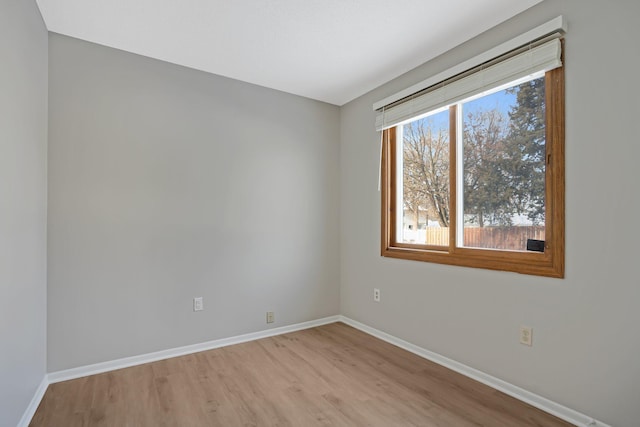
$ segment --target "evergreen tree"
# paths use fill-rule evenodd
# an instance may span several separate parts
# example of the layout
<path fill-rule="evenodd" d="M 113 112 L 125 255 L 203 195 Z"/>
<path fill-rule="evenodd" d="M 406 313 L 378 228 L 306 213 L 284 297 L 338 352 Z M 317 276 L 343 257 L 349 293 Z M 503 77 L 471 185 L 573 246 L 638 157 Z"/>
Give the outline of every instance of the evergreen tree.
<path fill-rule="evenodd" d="M 516 103 L 509 113 L 509 130 L 505 143 L 505 157 L 503 167 L 509 178 L 513 194 L 513 209 L 519 214 L 526 214 L 529 220 L 535 224 L 544 223 L 545 213 L 545 163 L 546 155 L 545 144 L 546 140 L 545 129 L 545 87 L 544 76 L 512 88 L 507 91 L 516 94 Z"/>
<path fill-rule="evenodd" d="M 516 96 L 516 102 L 508 113 L 508 118 L 497 108 L 489 110 L 478 110 L 465 116 L 463 132 L 464 142 L 464 210 L 466 221 L 474 223 L 480 226 L 490 225 L 511 226 L 515 215 L 524 215 L 534 224 L 544 223 L 545 189 L 545 95 L 544 78 L 539 78 L 505 90 Z"/>
<path fill-rule="evenodd" d="M 516 102 L 506 114 L 497 107 L 490 109 L 474 109 L 465 115 L 463 122 L 463 197 L 465 222 L 481 226 L 511 226 L 516 215 L 525 215 L 532 224 L 544 224 L 545 206 L 545 93 L 544 76 L 506 90 L 506 92 L 515 95 Z M 404 208 L 413 212 L 417 226 L 421 210 L 430 217 L 437 219 L 442 227 L 449 226 L 449 136 L 447 131 L 436 128 L 429 119 L 421 119 L 404 126 L 403 164 Z"/>

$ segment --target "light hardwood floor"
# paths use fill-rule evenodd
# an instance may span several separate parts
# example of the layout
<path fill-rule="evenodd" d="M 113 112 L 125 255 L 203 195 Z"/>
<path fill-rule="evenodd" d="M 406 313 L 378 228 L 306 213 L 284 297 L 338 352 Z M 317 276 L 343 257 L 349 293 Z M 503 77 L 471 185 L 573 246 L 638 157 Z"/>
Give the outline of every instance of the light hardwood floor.
<path fill-rule="evenodd" d="M 30 425 L 52 427 L 95 426 L 363 426 L 477 426 L 504 427 L 533 426 L 568 426 L 571 425 L 493 389 L 341 323 L 335 323 L 315 328 L 59 383 L 50 385 Z"/>

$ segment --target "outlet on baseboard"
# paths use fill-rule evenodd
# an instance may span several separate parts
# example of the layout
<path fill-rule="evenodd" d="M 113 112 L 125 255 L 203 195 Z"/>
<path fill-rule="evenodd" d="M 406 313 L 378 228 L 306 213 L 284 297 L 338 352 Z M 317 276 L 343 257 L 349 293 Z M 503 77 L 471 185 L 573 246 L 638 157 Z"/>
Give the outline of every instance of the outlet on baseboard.
<path fill-rule="evenodd" d="M 274 323 L 275 320 L 274 316 L 274 312 L 267 312 L 266 315 L 266 323 Z"/>

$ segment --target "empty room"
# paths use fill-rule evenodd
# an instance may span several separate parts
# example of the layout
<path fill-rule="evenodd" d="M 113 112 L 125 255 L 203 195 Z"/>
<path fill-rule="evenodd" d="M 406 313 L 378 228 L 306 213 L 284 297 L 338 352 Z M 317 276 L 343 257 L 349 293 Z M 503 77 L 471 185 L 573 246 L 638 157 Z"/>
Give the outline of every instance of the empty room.
<path fill-rule="evenodd" d="M 640 90 L 635 82 L 640 68 L 640 3 L 636 0 L 405 0 L 389 2 L 354 0 L 162 1 L 0 0 L 0 427 L 141 426 L 496 426 L 638 427 L 640 423 L 640 282 L 635 274 L 640 237 L 638 215 Z"/>

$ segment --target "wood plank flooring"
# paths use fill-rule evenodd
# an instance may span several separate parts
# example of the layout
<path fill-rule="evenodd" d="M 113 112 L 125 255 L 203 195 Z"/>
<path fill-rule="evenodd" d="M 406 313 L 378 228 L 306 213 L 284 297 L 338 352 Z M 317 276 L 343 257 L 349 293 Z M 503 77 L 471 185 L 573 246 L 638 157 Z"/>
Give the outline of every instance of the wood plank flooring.
<path fill-rule="evenodd" d="M 517 427 L 522 426 L 568 426 L 571 425 L 493 389 L 341 323 L 335 323 L 324 326 L 82 378 L 50 385 L 30 425 L 34 427 L 115 426 L 359 426 L 461 426 Z"/>

